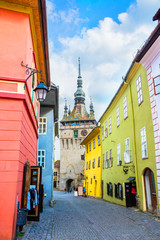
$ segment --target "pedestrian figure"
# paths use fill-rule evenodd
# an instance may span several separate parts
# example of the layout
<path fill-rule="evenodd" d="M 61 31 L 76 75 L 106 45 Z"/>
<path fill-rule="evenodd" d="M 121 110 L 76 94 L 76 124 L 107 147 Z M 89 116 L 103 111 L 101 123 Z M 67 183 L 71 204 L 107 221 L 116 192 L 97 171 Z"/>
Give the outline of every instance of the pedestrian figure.
<path fill-rule="evenodd" d="M 72 188 L 70 186 L 69 190 L 70 194 L 72 192 Z"/>
<path fill-rule="evenodd" d="M 87 188 L 83 187 L 83 195 L 85 198 L 86 194 L 86 189 Z"/>
<path fill-rule="evenodd" d="M 66 192 L 66 187 L 65 189 L 65 194 Z"/>

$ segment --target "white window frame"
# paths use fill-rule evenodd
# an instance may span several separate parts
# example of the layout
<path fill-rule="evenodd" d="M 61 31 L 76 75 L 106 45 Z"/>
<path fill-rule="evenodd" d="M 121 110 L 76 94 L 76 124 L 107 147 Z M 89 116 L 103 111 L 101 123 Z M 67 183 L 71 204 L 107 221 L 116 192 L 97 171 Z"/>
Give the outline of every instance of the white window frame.
<path fill-rule="evenodd" d="M 100 155 L 98 158 L 98 167 L 100 167 Z"/>
<path fill-rule="evenodd" d="M 102 126 L 102 140 L 104 140 L 104 126 Z"/>
<path fill-rule="evenodd" d="M 108 136 L 107 124 L 107 120 L 105 123 L 105 138 L 109 137 Z"/>
<path fill-rule="evenodd" d="M 88 170 L 88 160 L 86 163 L 86 170 Z"/>
<path fill-rule="evenodd" d="M 121 144 L 119 144 L 121 143 L 117 144 L 117 165 L 120 165 L 121 157 Z"/>
<path fill-rule="evenodd" d="M 93 159 L 93 165 L 92 165 L 94 169 L 95 167 L 95 159 Z"/>
<path fill-rule="evenodd" d="M 109 134 L 111 134 L 111 116 L 109 119 Z"/>
<path fill-rule="evenodd" d="M 95 139 L 93 139 L 93 149 L 95 149 Z"/>
<path fill-rule="evenodd" d="M 125 145 L 124 160 L 125 163 L 130 163 L 132 159 L 132 154 L 131 156 L 132 153 L 130 149 L 130 138 L 126 138 L 128 139 L 125 139 Z"/>
<path fill-rule="evenodd" d="M 100 144 L 100 135 L 98 135 L 98 147 Z"/>
<path fill-rule="evenodd" d="M 91 141 L 89 144 L 89 151 L 91 151 Z"/>
<path fill-rule="evenodd" d="M 39 133 L 40 135 L 48 133 L 47 132 L 47 117 L 40 117 L 39 120 Z"/>
<path fill-rule="evenodd" d="M 148 158 L 147 144 L 146 131 L 146 127 L 144 127 L 140 130 L 141 138 L 141 147 L 142 155 L 142 159 L 144 159 Z"/>
<path fill-rule="evenodd" d="M 91 160 L 89 160 L 89 169 L 91 169 Z"/>
<path fill-rule="evenodd" d="M 105 154 L 103 154 L 103 168 L 104 170 L 105 160 Z"/>
<path fill-rule="evenodd" d="M 119 113 L 119 105 L 116 110 L 117 123 L 117 128 L 120 124 Z"/>
<path fill-rule="evenodd" d="M 124 114 L 124 118 L 125 120 L 128 116 L 127 102 L 127 97 L 126 95 L 123 99 L 123 108 Z"/>
<path fill-rule="evenodd" d="M 108 168 L 109 167 L 109 163 L 108 159 L 109 161 L 108 154 L 108 150 L 106 153 L 106 166 L 104 167 Z"/>
<path fill-rule="evenodd" d="M 42 166 L 43 170 L 45 167 L 45 162 L 46 154 L 46 150 L 42 149 L 38 149 L 37 156 L 37 162 L 38 166 Z M 44 160 L 42 162 L 42 158 L 43 156 Z M 45 155 L 42 154 L 43 152 L 44 154 Z M 39 153 L 40 151 L 40 155 Z"/>
<path fill-rule="evenodd" d="M 141 75 L 140 74 L 136 81 L 137 96 L 138 104 L 139 105 L 143 102 L 143 98 L 142 87 L 141 79 Z"/>

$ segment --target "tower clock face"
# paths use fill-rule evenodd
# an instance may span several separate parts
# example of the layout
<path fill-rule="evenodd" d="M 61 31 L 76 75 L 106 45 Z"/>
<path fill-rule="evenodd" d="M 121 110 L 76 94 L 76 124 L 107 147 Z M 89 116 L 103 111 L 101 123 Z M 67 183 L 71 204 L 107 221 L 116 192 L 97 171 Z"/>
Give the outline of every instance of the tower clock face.
<path fill-rule="evenodd" d="M 87 129 L 86 131 L 85 129 L 81 131 L 81 135 L 84 136 L 86 136 L 88 132 L 87 133 Z"/>

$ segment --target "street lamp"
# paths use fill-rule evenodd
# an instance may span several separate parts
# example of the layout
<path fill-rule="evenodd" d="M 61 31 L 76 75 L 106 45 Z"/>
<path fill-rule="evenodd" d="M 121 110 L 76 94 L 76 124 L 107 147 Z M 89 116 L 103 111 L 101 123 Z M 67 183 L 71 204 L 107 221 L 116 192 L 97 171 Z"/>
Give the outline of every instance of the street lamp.
<path fill-rule="evenodd" d="M 34 90 L 36 94 L 37 101 L 42 102 L 45 100 L 48 90 L 48 88 L 43 82 L 42 80 Z"/>
<path fill-rule="evenodd" d="M 36 94 L 37 101 L 42 102 L 45 100 L 48 90 L 49 91 L 47 86 L 45 85 L 43 81 L 41 80 L 39 84 L 38 85 L 34 90 Z M 28 67 L 28 64 L 26 65 L 23 64 L 23 60 L 21 63 L 21 67 L 22 66 L 26 68 L 26 74 L 29 75 L 26 79 L 24 84 L 24 88 L 25 90 L 26 83 L 29 78 L 36 73 L 40 73 L 41 75 L 41 79 L 42 79 L 42 71 L 38 71 L 37 69 L 34 69 L 30 67 Z"/>

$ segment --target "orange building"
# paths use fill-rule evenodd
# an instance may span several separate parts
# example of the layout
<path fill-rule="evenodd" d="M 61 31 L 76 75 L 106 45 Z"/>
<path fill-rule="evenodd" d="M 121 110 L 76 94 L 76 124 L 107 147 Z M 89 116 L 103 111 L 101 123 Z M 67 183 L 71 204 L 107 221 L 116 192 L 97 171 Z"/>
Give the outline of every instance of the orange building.
<path fill-rule="evenodd" d="M 40 78 L 40 74 L 34 74 L 27 81 L 24 90 L 24 85 L 25 81 L 28 76 L 25 67 L 21 65 L 22 60 L 24 65 L 28 64 L 29 67 L 42 71 L 44 82 L 48 87 L 50 84 L 47 32 L 46 15 L 46 5 L 45 0 L 5 0 L 0 2 L 0 88 L 0 240 L 7 240 L 14 239 L 16 230 L 17 212 L 18 200 L 21 208 L 22 189 L 24 165 L 28 160 L 31 166 L 37 165 L 37 159 L 38 119 L 39 105 L 35 96 L 34 89 L 37 85 Z"/>

